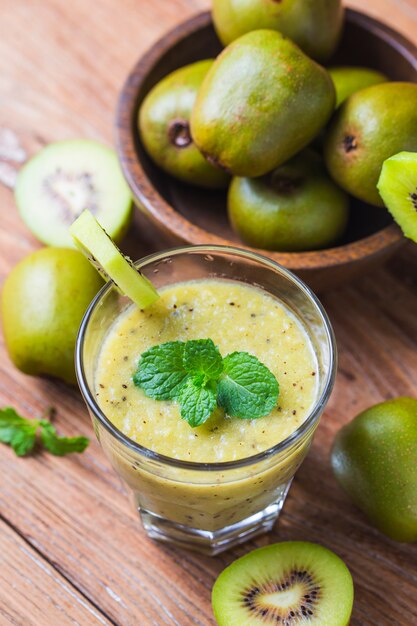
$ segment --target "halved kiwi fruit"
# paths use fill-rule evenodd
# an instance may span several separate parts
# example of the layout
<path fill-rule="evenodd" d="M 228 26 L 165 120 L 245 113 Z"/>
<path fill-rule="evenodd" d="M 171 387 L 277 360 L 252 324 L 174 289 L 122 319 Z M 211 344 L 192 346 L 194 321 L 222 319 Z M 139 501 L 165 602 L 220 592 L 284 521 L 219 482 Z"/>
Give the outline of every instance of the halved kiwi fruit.
<path fill-rule="evenodd" d="M 417 153 L 411 152 L 402 152 L 384 161 L 377 187 L 385 205 L 401 228 L 405 236 L 417 243 Z"/>
<path fill-rule="evenodd" d="M 348 569 L 341 559 L 329 550 L 317 544 L 306 542 L 284 542 L 255 550 L 234 562 L 221 573 L 213 588 L 212 599 L 214 613 L 219 626 L 347 626 L 352 610 L 354 592 L 352 578 Z"/>
<path fill-rule="evenodd" d="M 86 255 L 88 259 L 106 280 L 111 279 L 119 290 L 133 301 L 139 308 L 146 308 L 158 299 L 159 295 L 150 281 L 136 269 L 130 259 L 123 255 L 106 232 L 91 213 L 86 210 L 74 221 L 69 230 L 78 248 Z"/>
<path fill-rule="evenodd" d="M 47 146 L 25 164 L 19 173 L 15 191 L 15 197 L 18 209 L 24 222 L 36 237 L 45 244 L 61 247 L 72 247 L 73 243 L 68 231 L 68 227 L 84 209 L 89 209 L 101 222 L 110 236 L 117 241 L 121 240 L 129 225 L 132 212 L 132 198 L 128 186 L 123 177 L 115 152 L 111 149 L 94 141 L 80 139 L 56 142 Z"/>

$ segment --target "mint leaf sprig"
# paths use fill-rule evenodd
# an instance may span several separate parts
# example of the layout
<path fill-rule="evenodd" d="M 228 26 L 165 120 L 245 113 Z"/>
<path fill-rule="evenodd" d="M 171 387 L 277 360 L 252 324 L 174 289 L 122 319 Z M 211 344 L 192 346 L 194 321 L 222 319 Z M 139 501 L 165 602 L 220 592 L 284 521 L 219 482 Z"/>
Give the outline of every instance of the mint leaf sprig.
<path fill-rule="evenodd" d="M 279 384 L 272 372 L 253 355 L 246 352 L 234 352 L 223 358 L 211 339 L 198 339 L 185 342 L 175 341 L 154 346 L 142 354 L 136 371 L 133 377 L 134 384 L 143 389 L 146 395 L 157 400 L 173 400 L 179 402 L 181 415 L 192 427 L 200 426 L 211 416 L 218 405 L 230 416 L 245 419 L 255 419 L 268 415 L 276 405 L 279 394 Z"/>
<path fill-rule="evenodd" d="M 40 428 L 40 441 L 44 447 L 51 453 L 56 456 L 63 456 L 70 453 L 79 452 L 83 452 L 89 444 L 89 440 L 84 436 L 70 438 L 58 436 L 55 428 L 50 421 L 44 418 L 38 419 L 26 419 L 22 417 L 11 407 L 0 409 L 0 442 L 10 445 L 18 457 L 29 455 L 33 450 L 38 439 L 37 434 Z M 48 413 L 54 413 L 52 409 Z"/>

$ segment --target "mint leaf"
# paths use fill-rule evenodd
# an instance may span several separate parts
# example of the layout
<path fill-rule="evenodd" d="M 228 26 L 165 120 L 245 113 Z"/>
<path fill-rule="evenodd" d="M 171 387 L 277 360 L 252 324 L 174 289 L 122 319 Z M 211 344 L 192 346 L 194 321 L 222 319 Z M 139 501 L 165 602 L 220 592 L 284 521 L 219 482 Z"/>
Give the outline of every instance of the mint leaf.
<path fill-rule="evenodd" d="M 184 351 L 185 343 L 178 341 L 161 344 L 153 347 L 142 354 L 137 370 L 133 377 L 134 384 L 142 388 L 147 396 L 157 400 L 165 400 L 174 399 L 177 395 L 187 375 L 183 362 Z"/>
<path fill-rule="evenodd" d="M 27 424 L 28 420 L 26 420 L 17 414 L 17 413 L 14 409 L 10 407 L 5 408 L 0 410 L 0 440 L 5 443 L 11 443 L 12 440 L 15 434 L 18 432 Z"/>
<path fill-rule="evenodd" d="M 181 408 L 181 417 L 187 421 L 191 427 L 195 427 L 199 426 L 205 422 L 211 415 L 216 407 L 216 388 L 215 383 L 211 382 L 202 387 L 200 380 L 189 377 L 183 386 L 178 397 L 178 401 Z"/>
<path fill-rule="evenodd" d="M 36 433 L 38 426 L 38 422 L 32 419 L 30 424 L 23 425 L 18 432 L 16 432 L 10 444 L 17 456 L 25 456 L 29 454 L 33 449 L 36 441 Z"/>
<path fill-rule="evenodd" d="M 10 445 L 18 456 L 24 456 L 30 453 L 35 445 L 36 437 L 36 433 L 39 423 L 37 420 L 27 420 L 18 415 L 16 411 L 10 406 L 0 410 L 0 441 Z"/>
<path fill-rule="evenodd" d="M 181 416 L 193 427 L 199 426 L 209 418 L 218 403 L 230 416 L 245 419 L 255 419 L 269 414 L 276 404 L 279 393 L 279 386 L 274 374 L 253 355 L 243 352 L 235 352 L 222 359 L 220 352 L 211 339 L 168 342 L 153 347 L 142 354 L 136 371 L 133 376 L 134 383 L 143 389 L 146 395 L 157 400 L 176 400 L 180 405 Z"/>
<path fill-rule="evenodd" d="M 89 444 L 89 440 L 84 436 L 70 438 L 66 437 L 60 437 L 58 436 L 54 427 L 48 420 L 40 420 L 41 432 L 41 439 L 44 446 L 54 455 L 59 456 L 63 456 L 67 454 L 76 452 L 80 453 L 84 451 Z"/>
<path fill-rule="evenodd" d="M 185 370 L 190 374 L 204 377 L 204 381 L 217 380 L 223 370 L 223 361 L 220 352 L 211 339 L 189 340 L 185 344 L 183 360 Z"/>
<path fill-rule="evenodd" d="M 245 352 L 235 352 L 225 357 L 223 361 L 224 369 L 224 375 L 219 381 L 217 387 L 217 400 L 228 415 L 245 419 L 255 419 L 269 414 L 276 405 L 279 393 L 279 385 L 275 377 L 266 366 L 261 363 L 255 356 Z"/>
<path fill-rule="evenodd" d="M 0 442 L 8 444 L 12 447 L 17 456 L 26 456 L 32 451 L 36 442 L 36 434 L 39 427 L 41 427 L 41 439 L 43 444 L 51 453 L 61 456 L 68 453 L 75 452 L 81 452 L 87 447 L 89 440 L 84 437 L 67 438 L 57 436 L 55 429 L 49 421 L 45 419 L 35 420 L 22 418 L 11 406 L 0 410 Z"/>

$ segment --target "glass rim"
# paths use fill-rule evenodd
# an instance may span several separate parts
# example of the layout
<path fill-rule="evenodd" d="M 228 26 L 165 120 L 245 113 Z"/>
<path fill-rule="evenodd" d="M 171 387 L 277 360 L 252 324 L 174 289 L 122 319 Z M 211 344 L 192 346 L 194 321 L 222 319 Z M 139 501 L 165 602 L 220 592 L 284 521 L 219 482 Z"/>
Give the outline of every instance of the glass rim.
<path fill-rule="evenodd" d="M 236 469 L 255 464 L 286 450 L 301 438 L 318 419 L 324 410 L 334 386 L 337 367 L 337 347 L 334 332 L 325 309 L 313 291 L 298 277 L 280 264 L 261 254 L 231 246 L 201 244 L 179 246 L 150 254 L 133 263 L 139 269 L 170 256 L 177 256 L 184 253 L 216 253 L 230 254 L 254 261 L 258 264 L 266 266 L 273 270 L 277 270 L 299 288 L 312 302 L 317 310 L 326 333 L 326 337 L 329 347 L 330 360 L 322 392 L 315 402 L 306 418 L 299 427 L 283 440 L 266 450 L 242 459 L 214 463 L 180 460 L 151 450 L 129 438 L 112 423 L 99 406 L 87 381 L 85 373 L 83 351 L 85 339 L 91 317 L 96 308 L 114 285 L 112 280 L 108 281 L 97 294 L 90 304 L 82 320 L 76 340 L 75 357 L 76 376 L 82 396 L 90 411 L 113 437 L 128 448 L 149 460 L 156 461 L 162 464 L 177 468 L 198 471 L 220 471 Z"/>

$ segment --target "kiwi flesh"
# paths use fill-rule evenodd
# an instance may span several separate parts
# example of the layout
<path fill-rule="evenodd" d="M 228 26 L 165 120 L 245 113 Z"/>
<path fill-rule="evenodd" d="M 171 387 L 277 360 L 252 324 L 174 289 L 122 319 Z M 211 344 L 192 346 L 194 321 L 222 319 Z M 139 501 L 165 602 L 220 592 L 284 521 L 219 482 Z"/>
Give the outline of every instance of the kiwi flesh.
<path fill-rule="evenodd" d="M 417 243 L 417 153 L 411 152 L 402 152 L 384 161 L 377 187 L 385 205 L 392 215 L 394 219 L 401 228 L 405 236 Z"/>
<path fill-rule="evenodd" d="M 56 142 L 49 144 L 25 164 L 19 173 L 15 191 L 16 204 L 23 220 L 35 236 L 45 244 L 61 247 L 73 247 L 74 245 L 68 230 L 69 226 L 84 209 L 89 209 L 101 222 L 110 236 L 117 241 L 121 240 L 129 225 L 132 213 L 132 197 L 128 186 L 123 177 L 115 152 L 111 149 L 92 140 L 79 139 Z"/>
<path fill-rule="evenodd" d="M 352 611 L 354 592 L 351 574 L 341 559 L 329 550 L 317 544 L 306 542 L 283 542 L 255 550 L 234 562 L 223 571 L 215 582 L 212 595 L 213 610 L 219 626 L 347 626 Z"/>
<path fill-rule="evenodd" d="M 120 292 L 128 297 L 140 308 L 146 308 L 155 302 L 160 296 L 152 284 L 133 264 L 128 257 L 124 256 L 92 214 L 86 209 L 73 223 L 70 227 L 70 232 L 76 245 L 105 279 L 113 281 Z"/>

